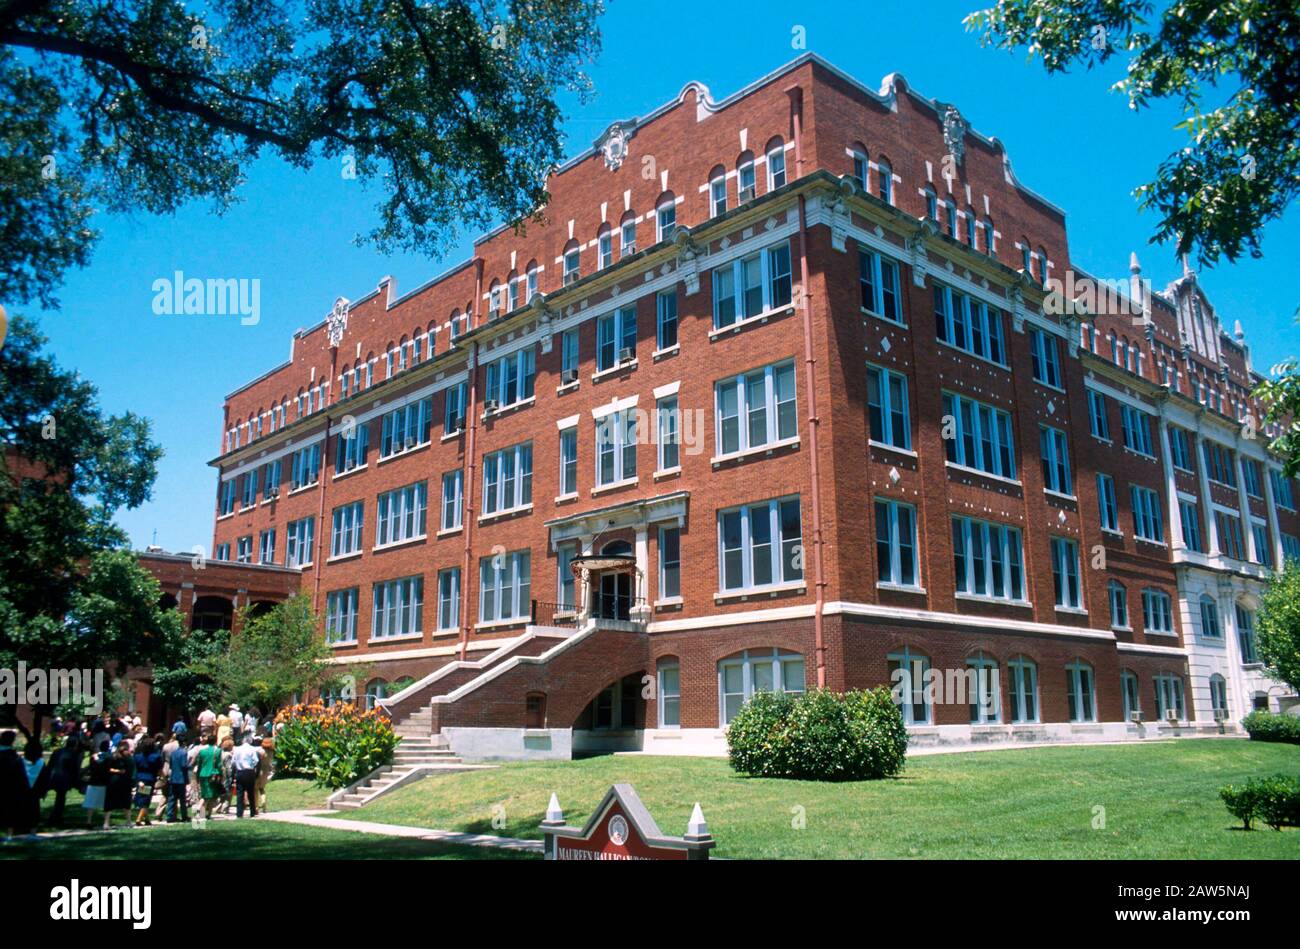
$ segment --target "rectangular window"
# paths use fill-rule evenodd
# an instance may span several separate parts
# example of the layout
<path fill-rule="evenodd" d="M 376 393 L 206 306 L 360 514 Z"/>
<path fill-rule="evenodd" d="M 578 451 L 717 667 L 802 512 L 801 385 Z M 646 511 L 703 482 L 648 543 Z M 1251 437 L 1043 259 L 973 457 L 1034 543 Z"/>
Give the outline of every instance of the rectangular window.
<path fill-rule="evenodd" d="M 1076 662 L 1067 666 L 1067 691 L 1069 718 L 1071 722 L 1079 723 L 1096 721 L 1095 686 L 1092 667 Z"/>
<path fill-rule="evenodd" d="M 790 247 L 788 242 L 784 242 L 715 269 L 712 273 L 714 328 L 720 329 L 788 305 L 792 299 L 792 281 Z"/>
<path fill-rule="evenodd" d="M 882 368 L 867 366 L 867 396 L 870 439 L 874 442 L 910 450 L 910 422 L 907 380 L 905 376 Z"/>
<path fill-rule="evenodd" d="M 366 465 L 368 445 L 369 425 L 357 423 L 343 430 L 335 439 L 335 474 L 341 474 Z"/>
<path fill-rule="evenodd" d="M 1248 496 L 1258 499 L 1263 499 L 1262 484 L 1259 465 L 1255 460 L 1242 458 L 1241 463 L 1244 487 Z"/>
<path fill-rule="evenodd" d="M 1111 618 L 1111 627 L 1121 629 L 1129 629 L 1127 597 L 1126 588 L 1121 584 L 1112 580 L 1108 586 Z"/>
<path fill-rule="evenodd" d="M 1189 436 L 1187 430 L 1172 426 L 1168 430 L 1168 437 L 1171 460 L 1174 466 L 1185 471 L 1192 471 L 1192 455 Z"/>
<path fill-rule="evenodd" d="M 1135 537 L 1155 543 L 1163 543 L 1163 525 L 1159 495 L 1154 489 L 1133 485 L 1131 489 L 1131 502 L 1133 511 L 1134 529 Z"/>
<path fill-rule="evenodd" d="M 1300 538 L 1294 535 L 1283 533 L 1281 536 L 1284 560 L 1288 562 L 1295 561 L 1300 561 Z"/>
<path fill-rule="evenodd" d="M 714 179 L 710 184 L 711 216 L 717 216 L 723 214 L 727 211 L 727 187 L 725 175 Z"/>
<path fill-rule="evenodd" d="M 424 537 L 426 533 L 427 511 L 427 482 L 421 481 L 379 495 L 377 501 L 377 523 L 375 539 L 375 547 L 382 547 Z"/>
<path fill-rule="evenodd" d="M 483 462 L 483 492 L 482 509 L 484 516 L 523 508 L 532 503 L 531 485 L 532 481 L 532 442 L 528 442 L 485 455 Z"/>
<path fill-rule="evenodd" d="M 423 577 L 418 575 L 376 583 L 373 587 L 373 614 L 371 638 L 375 639 L 416 634 L 422 632 Z"/>
<path fill-rule="evenodd" d="M 359 587 L 327 593 L 325 629 L 328 643 L 348 643 L 355 642 L 357 637 L 357 620 L 359 597 Z"/>
<path fill-rule="evenodd" d="M 1114 481 L 1111 476 L 1099 473 L 1097 477 L 1098 495 L 1100 518 L 1100 525 L 1103 530 L 1119 534 L 1117 502 Z"/>
<path fill-rule="evenodd" d="M 441 530 L 447 531 L 462 527 L 463 508 L 463 471 L 459 469 L 442 475 L 442 507 Z"/>
<path fill-rule="evenodd" d="M 665 663 L 658 669 L 659 691 L 658 723 L 659 727 L 668 728 L 680 727 L 680 666 L 676 663 Z"/>
<path fill-rule="evenodd" d="M 259 563 L 264 564 L 275 564 L 275 541 L 276 531 L 272 529 L 260 531 L 259 542 Z"/>
<path fill-rule="evenodd" d="M 636 253 L 636 220 L 631 220 L 622 224 L 620 231 L 620 258 Z"/>
<path fill-rule="evenodd" d="M 1255 557 L 1255 561 L 1266 567 L 1272 567 L 1272 553 L 1267 526 L 1264 522 L 1252 521 L 1251 528 L 1253 538 Z"/>
<path fill-rule="evenodd" d="M 253 537 L 250 535 L 236 539 L 236 560 L 240 563 L 251 563 L 253 555 Z"/>
<path fill-rule="evenodd" d="M 449 435 L 463 430 L 466 407 L 467 384 L 462 382 L 454 385 L 446 390 L 444 413 L 444 435 Z"/>
<path fill-rule="evenodd" d="M 577 445 L 577 427 L 571 427 L 560 432 L 560 497 L 566 497 L 577 494 L 578 490 L 577 476 L 578 472 Z"/>
<path fill-rule="evenodd" d="M 1040 452 L 1045 486 L 1047 490 L 1063 495 L 1072 496 L 1073 492 L 1066 435 L 1062 430 L 1040 425 Z"/>
<path fill-rule="evenodd" d="M 786 362 L 769 366 L 715 383 L 716 426 L 715 435 L 719 456 L 726 456 L 763 446 L 796 438 L 798 434 L 794 362 Z"/>
<path fill-rule="evenodd" d="M 1075 609 L 1080 608 L 1079 566 L 1077 544 L 1073 541 L 1053 536 L 1051 544 L 1055 604 L 1058 608 Z"/>
<path fill-rule="evenodd" d="M 859 267 L 861 306 L 871 313 L 901 325 L 905 325 L 900 303 L 898 266 L 896 262 L 864 248 L 859 248 Z"/>
<path fill-rule="evenodd" d="M 774 190 L 786 185 L 786 166 L 784 149 L 780 148 L 771 152 L 768 156 L 768 191 Z"/>
<path fill-rule="evenodd" d="M 317 483 L 319 477 L 320 461 L 320 442 L 295 451 L 292 457 L 291 478 L 292 489 L 297 490 Z"/>
<path fill-rule="evenodd" d="M 596 446 L 596 485 L 602 487 L 636 479 L 637 420 L 635 408 L 629 408 L 609 413 L 596 420 L 595 428 Z"/>
<path fill-rule="evenodd" d="M 364 505 L 361 500 L 335 508 L 332 513 L 332 522 L 330 556 L 337 557 L 360 552 L 362 548 L 362 526 L 364 518 Z"/>
<path fill-rule="evenodd" d="M 250 508 L 256 505 L 258 489 L 258 469 L 253 469 L 242 475 L 241 508 Z"/>
<path fill-rule="evenodd" d="M 535 370 L 535 347 L 529 346 L 517 352 L 487 364 L 486 371 L 485 400 L 500 409 L 534 397 Z"/>
<path fill-rule="evenodd" d="M 1087 395 L 1089 412 L 1090 430 L 1093 436 L 1109 442 L 1110 437 L 1106 397 L 1101 393 L 1091 389 L 1086 389 Z"/>
<path fill-rule="evenodd" d="M 1168 594 L 1156 589 L 1144 589 L 1142 594 L 1144 627 L 1147 632 L 1173 634 L 1172 607 L 1172 601 Z"/>
<path fill-rule="evenodd" d="M 438 574 L 438 600 L 437 629 L 442 631 L 459 628 L 460 577 L 460 567 L 441 569 Z"/>
<path fill-rule="evenodd" d="M 656 410 L 658 453 L 658 471 L 674 470 L 680 467 L 680 443 L 678 398 L 674 395 L 657 401 Z"/>
<path fill-rule="evenodd" d="M 936 321 L 937 338 L 944 343 L 1002 366 L 1008 366 L 1003 332 L 1002 313 L 997 309 L 941 284 L 934 283 L 934 306 Z"/>
<path fill-rule="evenodd" d="M 1124 445 L 1129 449 L 1144 455 L 1154 457 L 1151 429 L 1150 416 L 1134 407 L 1126 404 L 1120 404 Z"/>
<path fill-rule="evenodd" d="M 1204 552 L 1199 527 L 1199 521 L 1196 503 L 1179 500 L 1179 509 L 1183 540 L 1187 549 L 1196 552 Z"/>
<path fill-rule="evenodd" d="M 580 251 L 577 247 L 564 253 L 563 262 L 563 284 L 566 286 L 576 282 L 580 277 Z"/>
<path fill-rule="evenodd" d="M 893 501 L 878 499 L 874 502 L 876 523 L 878 583 L 894 586 L 918 587 L 916 544 L 916 527 L 915 510 L 912 506 Z"/>
<path fill-rule="evenodd" d="M 657 349 L 662 350 L 670 349 L 678 345 L 678 321 L 677 298 L 675 289 L 658 292 L 656 299 L 657 329 Z"/>
<path fill-rule="evenodd" d="M 770 501 L 718 512 L 720 572 L 724 591 L 745 590 L 801 581 L 803 577 L 803 556 L 801 536 L 800 502 L 798 497 Z"/>
<path fill-rule="evenodd" d="M 943 433 L 953 436 L 945 439 L 945 450 L 948 462 L 1012 480 L 1016 479 L 1016 467 L 1010 415 L 1006 412 L 961 396 L 946 392 L 941 397 L 945 417 Z"/>
<path fill-rule="evenodd" d="M 1221 552 L 1228 557 L 1239 560 L 1246 560 L 1245 547 L 1240 517 L 1221 511 L 1216 511 L 1214 515 Z"/>
<path fill-rule="evenodd" d="M 1204 461 L 1206 466 L 1206 473 L 1209 479 L 1218 483 L 1235 488 L 1237 484 L 1232 455 L 1228 449 L 1208 440 L 1203 440 L 1202 444 Z"/>
<path fill-rule="evenodd" d="M 1245 664 L 1253 664 L 1259 661 L 1252 613 L 1238 604 L 1235 609 L 1239 647 L 1241 655 L 1241 661 Z"/>
<path fill-rule="evenodd" d="M 1039 329 L 1031 329 L 1030 334 L 1030 342 L 1033 377 L 1037 382 L 1059 389 L 1063 388 L 1058 343 L 1056 338 Z"/>
<path fill-rule="evenodd" d="M 578 382 L 579 362 L 579 336 L 576 328 L 564 332 L 561 338 L 561 385 L 568 385 Z"/>
<path fill-rule="evenodd" d="M 598 265 L 599 269 L 605 269 L 613 263 L 612 234 L 607 231 L 600 234 L 598 241 L 599 260 Z"/>
<path fill-rule="evenodd" d="M 310 565 L 313 561 L 314 518 L 309 517 L 289 522 L 286 528 L 286 557 L 285 566 L 293 568 L 299 568 Z"/>
<path fill-rule="evenodd" d="M 505 620 L 530 618 L 531 613 L 530 584 L 530 551 L 518 551 L 485 557 L 480 559 L 480 622 L 488 623 Z"/>
<path fill-rule="evenodd" d="M 222 543 L 217 545 L 215 560 L 222 562 L 228 562 L 230 559 L 231 547 L 229 543 Z"/>
<path fill-rule="evenodd" d="M 564 613 L 573 613 L 576 609 L 576 580 L 572 568 L 572 561 L 578 554 L 578 548 L 576 544 L 562 544 L 557 547 L 556 553 L 557 567 L 557 612 Z"/>
<path fill-rule="evenodd" d="M 657 242 L 667 241 L 672 238 L 676 225 L 676 208 L 674 203 L 668 203 L 658 208 L 656 213 L 657 235 Z"/>
<path fill-rule="evenodd" d="M 235 503 L 236 489 L 236 480 L 232 478 L 221 482 L 220 486 L 219 503 L 219 515 L 224 516 L 233 513 Z"/>
<path fill-rule="evenodd" d="M 1024 601 L 1024 582 L 1021 537 L 1019 529 L 998 524 L 955 515 L 952 519 L 956 592 L 971 596 L 1014 601 Z"/>
<path fill-rule="evenodd" d="M 597 371 L 605 371 L 635 359 L 637 334 L 636 317 L 636 307 L 634 305 L 621 308 L 598 319 L 597 324 Z"/>
<path fill-rule="evenodd" d="M 680 569 L 680 529 L 675 527 L 660 527 L 659 532 L 659 598 L 664 599 L 678 598 L 681 594 Z"/>
<path fill-rule="evenodd" d="M 1286 477 L 1279 469 L 1269 469 L 1269 476 L 1276 506 L 1292 511 L 1296 509 L 1292 486 L 1293 482 L 1291 478 Z"/>
<path fill-rule="evenodd" d="M 750 161 L 739 167 L 737 172 L 738 182 L 738 198 L 740 205 L 752 200 L 756 197 L 756 180 L 754 162 Z"/>
<path fill-rule="evenodd" d="M 432 401 L 430 396 L 384 414 L 382 421 L 380 452 L 380 458 L 390 457 L 400 452 L 413 449 L 429 442 Z"/>

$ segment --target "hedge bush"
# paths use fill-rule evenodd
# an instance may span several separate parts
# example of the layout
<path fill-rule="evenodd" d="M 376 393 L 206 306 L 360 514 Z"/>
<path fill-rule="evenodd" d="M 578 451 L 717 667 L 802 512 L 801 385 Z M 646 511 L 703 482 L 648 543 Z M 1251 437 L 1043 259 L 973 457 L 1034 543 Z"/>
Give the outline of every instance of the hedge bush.
<path fill-rule="evenodd" d="M 1265 778 L 1251 778 L 1243 785 L 1227 785 L 1220 790 L 1220 796 L 1231 813 L 1243 822 L 1243 828 L 1250 831 L 1252 822 L 1257 819 L 1276 830 L 1284 826 L 1300 826 L 1300 778 L 1278 775 Z"/>
<path fill-rule="evenodd" d="M 277 767 L 284 772 L 312 777 L 320 785 L 333 789 L 344 787 L 391 760 L 399 740 L 387 716 L 349 703 L 337 703 L 329 707 L 316 703 L 295 705 L 282 711 L 276 716 L 275 751 Z"/>
<path fill-rule="evenodd" d="M 888 689 L 841 693 L 818 689 L 798 696 L 768 692 L 757 692 L 728 725 L 727 734 L 730 765 L 737 771 L 755 776 L 831 781 L 873 779 L 896 775 L 903 767 L 908 739 L 902 716 Z"/>
<path fill-rule="evenodd" d="M 1252 740 L 1292 743 L 1300 744 L 1300 717 L 1286 714 L 1278 714 L 1262 710 L 1258 710 L 1250 713 L 1242 720 L 1242 724 Z"/>

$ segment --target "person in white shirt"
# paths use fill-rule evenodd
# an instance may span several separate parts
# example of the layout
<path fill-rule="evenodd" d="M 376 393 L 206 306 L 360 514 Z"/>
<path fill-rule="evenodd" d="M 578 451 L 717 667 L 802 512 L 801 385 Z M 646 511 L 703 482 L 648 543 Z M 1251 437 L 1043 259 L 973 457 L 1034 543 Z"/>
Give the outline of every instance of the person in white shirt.
<path fill-rule="evenodd" d="M 201 735 L 205 736 L 215 728 L 216 720 L 216 713 L 209 708 L 205 708 L 198 716 L 198 723 L 200 727 Z"/>
<path fill-rule="evenodd" d="M 242 818 L 244 814 L 245 800 L 247 799 L 250 809 L 250 816 L 256 818 L 257 811 L 256 781 L 264 752 L 253 744 L 250 738 L 236 748 L 233 753 L 232 765 L 237 793 L 237 818 Z"/>
<path fill-rule="evenodd" d="M 231 736 L 238 742 L 243 730 L 243 714 L 237 704 L 232 704 L 228 712 L 228 716 L 231 721 Z"/>

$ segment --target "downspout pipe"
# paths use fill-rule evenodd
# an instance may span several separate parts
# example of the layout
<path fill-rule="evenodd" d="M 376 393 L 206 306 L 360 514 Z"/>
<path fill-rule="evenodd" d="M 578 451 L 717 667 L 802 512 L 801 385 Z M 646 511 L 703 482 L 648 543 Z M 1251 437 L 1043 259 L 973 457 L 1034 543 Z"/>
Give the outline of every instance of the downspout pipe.
<path fill-rule="evenodd" d="M 463 488 L 463 506 L 462 510 L 464 545 L 461 581 L 461 631 L 459 661 L 466 661 L 471 624 L 470 600 L 474 514 L 474 488 L 476 481 L 476 443 L 478 412 L 478 343 L 476 339 L 472 344 L 467 360 L 467 379 L 466 420 L 469 426 L 466 443 L 466 472 Z M 473 325 L 477 327 L 482 294 L 484 260 L 476 259 L 475 297 L 473 303 Z"/>
<path fill-rule="evenodd" d="M 819 458 L 819 436 L 820 420 L 817 403 L 814 344 L 807 251 L 807 220 L 805 195 L 798 196 L 799 220 L 799 244 L 800 290 L 799 299 L 804 341 L 804 371 L 807 402 L 809 409 L 809 457 L 812 503 L 813 560 L 814 576 L 814 635 L 816 682 L 818 688 L 825 688 L 827 683 L 825 640 L 824 636 L 825 582 L 823 559 L 823 527 L 821 507 L 821 480 Z M 802 141 L 802 89 L 793 85 L 785 90 L 790 99 L 796 170 L 796 175 L 801 176 L 803 168 Z"/>

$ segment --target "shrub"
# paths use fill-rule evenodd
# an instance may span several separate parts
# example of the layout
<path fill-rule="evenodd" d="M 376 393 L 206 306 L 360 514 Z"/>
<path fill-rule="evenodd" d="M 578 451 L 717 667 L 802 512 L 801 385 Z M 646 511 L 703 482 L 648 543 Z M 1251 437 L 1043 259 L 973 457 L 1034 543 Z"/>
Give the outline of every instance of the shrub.
<path fill-rule="evenodd" d="M 364 709 L 350 703 L 340 703 L 327 707 L 317 703 L 296 705 L 282 711 L 276 716 L 275 753 L 277 766 L 282 771 L 311 777 L 320 785 L 333 789 L 344 787 L 391 760 L 398 739 L 389 720 L 378 712 Z"/>
<path fill-rule="evenodd" d="M 1227 785 L 1220 790 L 1220 796 L 1230 813 L 1242 821 L 1244 829 L 1250 830 L 1252 821 L 1258 819 L 1278 831 L 1283 826 L 1300 826 L 1300 778 L 1279 775 L 1263 778 L 1251 778 L 1243 785 Z"/>
<path fill-rule="evenodd" d="M 1258 710 L 1250 713 L 1242 720 L 1242 724 L 1252 740 L 1273 742 L 1300 743 L 1300 717 L 1284 714 L 1278 714 L 1262 710 Z"/>
<path fill-rule="evenodd" d="M 734 770 L 756 776 L 834 781 L 872 779 L 896 775 L 903 767 L 908 739 L 902 716 L 888 689 L 840 693 L 819 689 L 797 696 L 767 692 L 757 692 L 728 725 L 727 735 L 730 763 Z"/>

